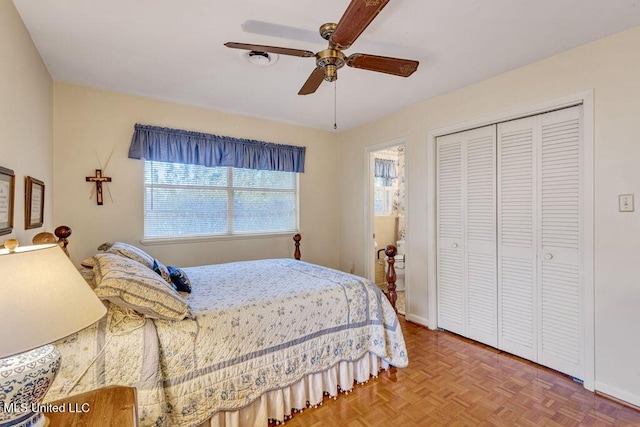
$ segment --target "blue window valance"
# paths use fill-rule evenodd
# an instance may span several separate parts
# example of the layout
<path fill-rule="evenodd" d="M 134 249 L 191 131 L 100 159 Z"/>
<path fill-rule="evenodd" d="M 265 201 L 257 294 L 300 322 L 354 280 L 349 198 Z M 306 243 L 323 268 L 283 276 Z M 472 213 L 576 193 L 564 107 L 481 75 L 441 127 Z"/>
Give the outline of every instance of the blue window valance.
<path fill-rule="evenodd" d="M 209 167 L 226 166 L 241 168 L 304 173 L 304 164 L 306 147 L 286 145 L 217 135 L 141 124 L 136 124 L 129 152 L 129 158 L 150 160 L 164 162 L 200 165 Z"/>
<path fill-rule="evenodd" d="M 374 176 L 378 178 L 383 178 L 384 186 L 391 186 L 393 182 L 392 180 L 397 178 L 397 173 L 396 162 L 393 160 L 374 158 Z"/>

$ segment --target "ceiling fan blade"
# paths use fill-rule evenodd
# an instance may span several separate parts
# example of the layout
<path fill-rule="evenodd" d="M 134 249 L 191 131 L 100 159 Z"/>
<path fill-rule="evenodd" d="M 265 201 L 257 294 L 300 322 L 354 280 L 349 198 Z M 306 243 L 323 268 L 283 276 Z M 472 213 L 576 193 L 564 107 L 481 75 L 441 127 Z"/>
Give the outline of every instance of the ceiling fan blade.
<path fill-rule="evenodd" d="M 356 68 L 391 74 L 404 77 L 408 77 L 417 70 L 419 63 L 418 61 L 396 58 L 372 55 L 356 53 L 349 56 L 346 60 L 346 65 Z"/>
<path fill-rule="evenodd" d="M 242 30 L 247 33 L 250 33 L 288 39 L 295 40 L 312 44 L 316 44 L 319 46 L 326 46 L 326 42 L 322 38 L 318 37 L 318 30 L 313 30 L 305 29 L 262 21 L 256 20 L 246 20 L 241 26 Z"/>
<path fill-rule="evenodd" d="M 345 12 L 338 23 L 335 30 L 330 38 L 330 42 L 333 47 L 340 49 L 346 49 L 350 47 L 360 35 L 387 4 L 390 0 L 352 0 Z"/>
<path fill-rule="evenodd" d="M 324 79 L 325 74 L 323 67 L 317 67 L 311 74 L 306 81 L 298 93 L 300 95 L 306 95 L 314 93 L 318 88 Z"/>
<path fill-rule="evenodd" d="M 231 48 L 248 50 L 260 52 L 264 52 L 300 57 L 314 57 L 315 55 L 313 52 L 304 50 L 295 49 L 262 45 L 251 44 L 232 42 L 227 42 L 224 46 Z"/>

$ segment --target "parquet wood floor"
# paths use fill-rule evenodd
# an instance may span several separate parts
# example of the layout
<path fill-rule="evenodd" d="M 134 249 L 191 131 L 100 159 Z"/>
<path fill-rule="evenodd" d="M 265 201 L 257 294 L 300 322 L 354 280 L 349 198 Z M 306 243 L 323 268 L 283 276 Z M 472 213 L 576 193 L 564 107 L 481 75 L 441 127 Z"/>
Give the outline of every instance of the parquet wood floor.
<path fill-rule="evenodd" d="M 588 391 L 580 384 L 562 374 L 447 332 L 434 331 L 405 321 L 401 315 L 401 323 L 408 348 L 409 364 L 407 368 L 383 371 L 379 377 L 364 384 L 355 386 L 354 392 L 340 395 L 336 401 L 325 397 L 323 405 L 297 413 L 285 423 L 285 427 L 309 427 L 332 426 L 362 427 L 377 426 L 640 426 L 640 412 Z"/>

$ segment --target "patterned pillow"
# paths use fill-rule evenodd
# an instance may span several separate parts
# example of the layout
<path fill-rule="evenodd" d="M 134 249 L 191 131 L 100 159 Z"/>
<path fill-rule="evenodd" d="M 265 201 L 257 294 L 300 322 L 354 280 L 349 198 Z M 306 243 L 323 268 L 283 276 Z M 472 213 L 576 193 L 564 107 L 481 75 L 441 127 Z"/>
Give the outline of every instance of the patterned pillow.
<path fill-rule="evenodd" d="M 84 267 L 84 268 L 79 269 L 79 271 L 82 276 L 92 289 L 94 289 L 96 285 L 95 280 L 93 269 L 91 268 Z"/>
<path fill-rule="evenodd" d="M 172 287 L 154 272 L 136 261 L 111 253 L 99 253 L 94 256 L 96 263 L 94 267 L 94 277 L 96 284 L 94 291 L 99 298 L 120 306 L 130 308 L 150 318 L 170 320 L 179 320 L 192 317 L 189 306 Z"/>
<path fill-rule="evenodd" d="M 160 275 L 167 283 L 173 286 L 171 277 L 170 272 L 167 267 L 156 259 L 154 259 L 153 264 L 153 271 Z"/>
<path fill-rule="evenodd" d="M 81 262 L 81 266 L 86 268 L 88 269 L 92 269 L 96 262 L 94 258 L 93 257 L 89 257 Z"/>
<path fill-rule="evenodd" d="M 97 250 L 100 251 L 106 251 L 115 243 L 113 242 L 106 242 L 98 246 Z"/>
<path fill-rule="evenodd" d="M 129 244 L 122 242 L 116 242 L 112 243 L 108 242 L 99 246 L 97 250 L 102 250 L 108 253 L 116 254 L 136 261 L 146 266 L 150 269 L 153 269 L 154 262 L 154 258 L 141 249 Z"/>
<path fill-rule="evenodd" d="M 177 267 L 171 266 L 167 266 L 168 270 L 170 274 L 170 278 L 178 291 L 183 292 L 191 293 L 192 288 L 191 287 L 191 283 L 185 272 L 181 269 Z"/>

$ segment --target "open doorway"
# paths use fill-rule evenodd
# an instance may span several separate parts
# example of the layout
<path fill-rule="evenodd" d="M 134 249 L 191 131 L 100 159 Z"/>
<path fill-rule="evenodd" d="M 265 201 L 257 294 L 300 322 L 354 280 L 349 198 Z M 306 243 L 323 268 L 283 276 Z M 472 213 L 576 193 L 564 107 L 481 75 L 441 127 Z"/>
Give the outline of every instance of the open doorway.
<path fill-rule="evenodd" d="M 376 283 L 381 289 L 386 290 L 386 264 L 384 249 L 387 245 L 394 244 L 398 249 L 398 253 L 395 259 L 396 279 L 396 290 L 398 294 L 397 308 L 400 313 L 405 314 L 406 268 L 406 256 L 405 247 L 407 212 L 406 188 L 405 147 L 404 141 L 394 141 L 387 144 L 370 148 L 367 156 L 368 166 L 367 181 L 368 205 L 367 209 L 368 225 L 368 241 L 365 247 L 365 265 L 367 266 L 368 278 Z"/>

